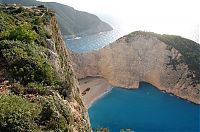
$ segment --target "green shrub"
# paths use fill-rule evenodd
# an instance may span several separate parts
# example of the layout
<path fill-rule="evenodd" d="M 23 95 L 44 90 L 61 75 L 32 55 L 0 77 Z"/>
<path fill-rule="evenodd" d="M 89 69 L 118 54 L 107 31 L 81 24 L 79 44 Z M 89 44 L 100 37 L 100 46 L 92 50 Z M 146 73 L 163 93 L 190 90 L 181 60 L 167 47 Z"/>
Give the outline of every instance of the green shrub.
<path fill-rule="evenodd" d="M 59 116 L 52 116 L 50 119 L 48 126 L 48 130 L 49 129 L 57 131 L 55 130 L 59 131 L 58 130 L 62 131 L 66 131 L 69 129 L 67 128 L 68 126 L 66 123 L 66 122 L 65 118 L 62 116 L 57 117 Z"/>
<path fill-rule="evenodd" d="M 41 25 L 43 22 L 42 17 L 38 16 L 35 16 L 35 17 L 32 23 L 35 25 Z"/>
<path fill-rule="evenodd" d="M 22 7 L 20 7 L 13 12 L 15 13 L 21 13 L 25 11 L 25 8 L 21 6 Z"/>
<path fill-rule="evenodd" d="M 43 105 L 42 112 L 40 114 L 40 118 L 39 122 L 42 123 L 39 125 L 47 126 L 43 129 L 46 130 L 52 130 L 56 131 L 57 130 L 63 131 L 67 131 L 69 126 L 68 126 L 71 122 L 72 114 L 71 116 L 68 110 L 69 109 L 68 106 L 65 105 L 62 100 L 55 96 L 52 97 L 44 98 L 43 98 L 39 101 L 42 102 L 42 107 Z"/>
<path fill-rule="evenodd" d="M 12 87 L 10 89 L 12 90 L 10 91 L 18 95 L 20 94 L 24 94 L 24 88 L 19 82 L 17 83 L 12 84 Z"/>
<path fill-rule="evenodd" d="M 18 81 L 26 85 L 29 83 L 34 82 L 42 83 L 45 85 L 49 85 L 53 84 L 54 80 L 54 71 L 52 67 L 49 63 L 47 59 L 45 54 L 46 50 L 41 46 L 36 46 L 38 45 L 24 43 L 20 41 L 13 41 L 3 40 L 5 41 L 0 41 L 0 52 L 7 62 L 8 67 L 7 67 L 9 72 L 13 79 Z"/>
<path fill-rule="evenodd" d="M 36 130 L 37 126 L 36 125 L 35 120 L 40 112 L 40 109 L 37 104 L 28 102 L 28 101 L 19 96 L 10 95 L 0 95 L 0 131 L 21 131 Z"/>
<path fill-rule="evenodd" d="M 162 41 L 169 45 L 169 46 L 173 47 L 179 51 L 183 56 L 182 60 L 179 60 L 183 62 L 184 59 L 184 61 L 188 66 L 190 70 L 194 73 L 195 77 L 191 78 L 194 80 L 194 83 L 199 83 L 200 81 L 200 48 L 199 44 L 191 40 L 183 38 L 179 36 L 169 35 L 163 35 L 153 34 L 156 36 Z M 173 59 L 171 63 L 175 63 L 173 61 Z M 178 64 L 177 62 L 176 64 Z"/>
<path fill-rule="evenodd" d="M 47 88 L 45 87 L 40 83 L 41 84 L 35 83 L 30 83 L 27 85 L 28 89 L 27 87 L 26 91 L 31 93 L 32 95 L 34 93 L 36 93 L 40 95 L 43 95 L 47 94 Z M 32 93 L 31 92 L 34 92 Z"/>
<path fill-rule="evenodd" d="M 13 29 L 8 32 L 6 37 L 11 40 L 16 40 L 25 41 L 30 43 L 35 41 L 36 40 L 38 35 L 37 34 L 34 30 L 32 30 L 31 26 L 29 24 L 25 23 L 26 24 L 21 24 L 17 26 Z"/>
<path fill-rule="evenodd" d="M 12 29 L 14 26 L 15 28 L 15 21 L 16 21 L 14 17 L 5 13 L 1 12 L 0 13 L 0 38 L 2 38 L 3 31 L 6 31 Z"/>

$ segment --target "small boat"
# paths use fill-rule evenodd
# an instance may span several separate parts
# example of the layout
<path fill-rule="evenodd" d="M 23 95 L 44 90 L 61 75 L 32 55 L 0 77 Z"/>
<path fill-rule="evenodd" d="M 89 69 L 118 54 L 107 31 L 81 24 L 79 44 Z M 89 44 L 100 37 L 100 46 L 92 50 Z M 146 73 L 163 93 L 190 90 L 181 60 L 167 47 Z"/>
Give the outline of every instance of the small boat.
<path fill-rule="evenodd" d="M 81 39 L 81 37 L 76 37 L 73 39 Z"/>

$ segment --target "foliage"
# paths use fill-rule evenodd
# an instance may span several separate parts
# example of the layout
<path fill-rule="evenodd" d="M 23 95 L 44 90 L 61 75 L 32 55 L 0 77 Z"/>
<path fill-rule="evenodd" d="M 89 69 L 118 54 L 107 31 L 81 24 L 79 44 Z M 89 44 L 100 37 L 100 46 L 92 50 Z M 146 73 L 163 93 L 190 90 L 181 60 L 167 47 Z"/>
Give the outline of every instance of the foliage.
<path fill-rule="evenodd" d="M 46 39 L 50 38 L 51 37 L 47 31 L 45 30 L 44 25 L 45 24 L 50 20 L 50 14 L 48 13 L 42 12 L 38 13 L 28 12 L 30 11 L 22 10 L 25 12 L 17 13 L 20 8 L 14 9 L 14 11 L 10 12 L 9 13 L 8 9 L 1 9 L 0 7 L 0 10 L 2 10 L 2 12 L 0 12 L 0 40 L 8 39 L 11 40 L 16 40 L 25 41 L 29 43 L 35 42 L 40 45 L 45 46 L 46 46 Z M 43 15 L 43 16 L 44 17 L 40 16 Z M 43 13 L 44 13 L 44 15 L 42 14 Z"/>
<path fill-rule="evenodd" d="M 37 126 L 35 122 L 35 120 L 40 111 L 40 109 L 37 104 L 28 102 L 28 101 L 19 96 L 11 95 L 0 95 L 0 131 L 23 131 L 36 130 Z"/>
<path fill-rule="evenodd" d="M 5 34 L 6 34 L 5 39 L 14 40 L 16 40 L 25 41 L 29 43 L 34 42 L 37 38 L 37 33 L 30 28 L 32 27 L 28 24 L 21 24 L 19 25 L 13 29 L 9 31 L 8 29 Z"/>
<path fill-rule="evenodd" d="M 34 103 L 32 103 L 28 101 L 20 96 L 12 95 L 0 95 L 0 131 L 66 131 L 66 132 L 70 130 L 69 125 L 69 123 L 71 123 L 73 117 L 72 116 L 68 111 L 69 107 L 64 104 L 63 104 L 62 100 L 58 99 L 59 98 L 55 96 L 46 98 L 42 97 Z"/>
<path fill-rule="evenodd" d="M 47 85 L 55 87 L 54 86 L 58 80 L 55 74 L 54 70 L 49 62 L 49 52 L 47 48 L 47 39 L 53 38 L 45 28 L 46 23 L 48 23 L 52 15 L 51 12 L 42 6 L 38 9 L 39 8 L 32 8 L 31 10 L 20 7 L 8 6 L 7 8 L 4 6 L 0 6 L 1 11 L 0 12 L 0 56 L 6 60 L 7 64 L 6 63 L 8 73 L 10 73 L 10 77 L 12 82 L 18 82 L 26 87 L 29 83 L 34 85 L 35 88 L 31 87 L 27 88 L 25 92 L 30 92 L 32 90 L 41 94 L 45 91 Z M 18 94 L 24 91 L 17 87 L 13 87 L 13 91 Z M 64 86 L 62 81 L 57 88 L 68 88 L 69 84 Z M 43 88 L 38 85 L 37 84 L 43 85 Z"/>
<path fill-rule="evenodd" d="M 69 111 L 69 107 L 65 104 L 64 104 L 62 100 L 58 99 L 58 97 L 54 96 L 53 97 L 43 98 L 42 97 L 41 102 L 43 102 L 42 107 L 43 105 L 42 112 L 40 114 L 40 118 L 39 120 L 41 124 L 39 125 L 43 125 L 47 127 L 45 128 L 43 129 L 45 130 L 56 130 L 67 131 L 69 126 L 67 125 L 71 123 L 73 117 L 72 116 Z"/>
<path fill-rule="evenodd" d="M 12 29 L 15 25 L 15 18 L 11 15 L 9 15 L 3 12 L 0 12 L 0 32 L 1 30 L 0 35 L 0 39 L 2 35 L 2 33 L 3 31 Z"/>
<path fill-rule="evenodd" d="M 46 30 L 46 26 L 49 21 L 52 14 L 48 12 L 46 8 L 40 7 L 42 9 L 35 8 L 30 10 L 27 8 L 20 8 L 13 6 L 6 8 L 0 5 L 0 59 L 4 61 L 5 69 L 8 74 L 9 88 L 13 94 L 16 94 L 20 97 L 14 96 L 9 96 L 5 99 L 0 96 L 0 131 L 64 131 L 73 131 L 73 127 L 82 128 L 79 124 L 75 124 L 73 115 L 71 111 L 72 108 L 68 102 L 64 102 L 58 91 L 65 97 L 72 96 L 73 82 L 72 72 L 68 66 L 67 58 L 63 53 L 63 47 L 59 48 L 61 39 L 57 38 L 57 36 L 53 36 Z M 58 74 L 54 71 L 52 63 L 50 63 L 50 49 L 48 49 L 47 39 L 53 39 L 57 45 L 57 52 L 59 57 L 62 58 L 62 67 L 63 73 Z M 54 27 L 49 27 L 58 32 L 58 29 L 57 25 Z M 4 115 L 5 114 L 14 112 L 14 116 Z M 76 100 L 81 103 L 81 99 L 77 95 Z M 8 111 L 3 109 L 9 107 Z M 9 102 L 5 104 L 1 102 Z M 86 131 L 89 126 L 85 129 Z M 1 110 L 6 112 L 1 112 Z"/>
<path fill-rule="evenodd" d="M 178 50 L 183 56 L 183 59 L 188 66 L 191 71 L 194 72 L 195 76 L 195 77 L 192 79 L 197 81 L 197 83 L 200 82 L 200 45 L 197 43 L 193 41 L 183 38 L 179 36 L 169 35 L 155 35 L 162 41 Z"/>
<path fill-rule="evenodd" d="M 25 11 L 25 8 L 24 7 L 20 7 L 14 11 L 16 12 L 14 13 L 21 13 Z"/>
<path fill-rule="evenodd" d="M 27 84 L 31 82 L 36 82 L 45 84 L 49 85 L 53 84 L 53 79 L 54 75 L 52 66 L 48 63 L 48 61 L 44 53 L 45 53 L 45 49 L 43 47 L 32 44 L 28 44 L 20 41 L 16 41 L 2 40 L 4 41 L 0 41 L 0 52 L 7 62 L 8 66 L 9 72 L 13 78 L 14 79 L 23 83 L 23 84 Z"/>
<path fill-rule="evenodd" d="M 11 89 L 10 87 L 11 91 L 12 93 L 13 91 L 13 93 L 18 95 L 23 94 L 24 94 L 24 90 L 25 90 L 23 86 L 18 82 L 19 83 L 13 83 Z"/>
<path fill-rule="evenodd" d="M 28 83 L 27 87 L 28 87 L 25 92 L 29 93 L 30 94 L 35 94 L 44 95 L 48 93 L 47 90 L 46 86 L 45 88 L 40 82 L 40 84 L 36 83 Z"/>

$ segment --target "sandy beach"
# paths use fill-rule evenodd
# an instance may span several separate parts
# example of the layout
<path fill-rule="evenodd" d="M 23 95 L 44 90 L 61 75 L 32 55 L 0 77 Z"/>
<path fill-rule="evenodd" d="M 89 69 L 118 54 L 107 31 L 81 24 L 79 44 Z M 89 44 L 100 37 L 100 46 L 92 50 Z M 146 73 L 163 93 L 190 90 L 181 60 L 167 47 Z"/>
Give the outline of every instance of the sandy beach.
<path fill-rule="evenodd" d="M 99 77 L 86 77 L 88 78 L 81 79 L 79 80 L 80 86 L 80 91 L 83 97 L 84 101 L 85 104 L 88 109 L 94 101 L 95 101 L 102 96 L 111 89 L 112 86 L 103 78 Z"/>

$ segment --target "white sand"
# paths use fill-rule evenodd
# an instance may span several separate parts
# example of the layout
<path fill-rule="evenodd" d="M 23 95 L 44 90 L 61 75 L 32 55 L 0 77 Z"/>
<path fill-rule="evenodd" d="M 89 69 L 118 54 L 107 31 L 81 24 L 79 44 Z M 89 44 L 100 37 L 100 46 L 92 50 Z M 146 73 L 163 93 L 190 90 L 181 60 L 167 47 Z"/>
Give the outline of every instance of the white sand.
<path fill-rule="evenodd" d="M 79 80 L 80 86 L 80 92 L 83 94 L 84 102 L 87 108 L 89 108 L 94 101 L 95 101 L 109 91 L 110 91 L 111 87 L 111 86 L 104 78 L 96 77 L 86 77 L 88 78 L 81 79 Z"/>

